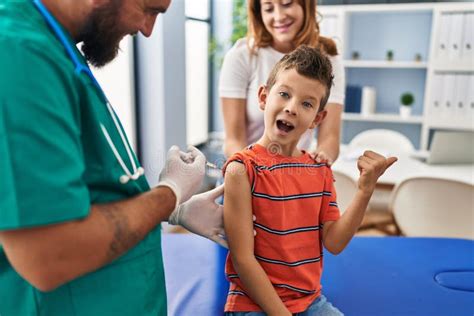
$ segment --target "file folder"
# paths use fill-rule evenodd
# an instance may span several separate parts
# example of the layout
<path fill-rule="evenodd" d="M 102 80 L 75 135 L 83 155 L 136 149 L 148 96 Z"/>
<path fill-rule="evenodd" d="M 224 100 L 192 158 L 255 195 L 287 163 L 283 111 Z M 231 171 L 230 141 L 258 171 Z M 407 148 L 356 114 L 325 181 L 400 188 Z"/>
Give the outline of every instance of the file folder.
<path fill-rule="evenodd" d="M 348 85 L 346 88 L 345 108 L 345 112 L 350 113 L 360 113 L 361 111 L 361 107 L 362 89 L 360 86 L 356 86 Z"/>
<path fill-rule="evenodd" d="M 441 100 L 443 93 L 443 75 L 438 74 L 434 74 L 431 85 L 432 89 L 431 90 L 430 103 L 429 101 L 428 113 L 429 117 L 435 122 L 438 122 L 441 117 L 440 115 L 441 109 L 441 104 L 442 100 Z"/>
<path fill-rule="evenodd" d="M 464 28 L 464 17 L 465 15 L 461 13 L 456 13 L 458 14 L 453 14 L 449 16 L 451 20 L 450 25 L 447 51 L 449 61 L 458 61 L 461 57 L 462 42 L 463 38 Z"/>
<path fill-rule="evenodd" d="M 439 113 L 442 119 L 444 118 L 444 123 L 448 119 L 452 119 L 454 112 L 454 104 L 455 82 L 455 74 L 443 74 L 443 82 L 441 102 L 441 109 Z"/>
<path fill-rule="evenodd" d="M 474 60 L 474 52 L 473 54 L 474 49 L 473 44 L 474 46 L 474 13 L 466 13 L 464 19 L 464 25 L 463 27 L 464 31 L 461 48 L 461 59 L 468 61 L 471 65 L 474 63 L 473 58 Z"/>
<path fill-rule="evenodd" d="M 468 125 L 470 120 L 467 101 L 468 103 L 469 83 L 470 76 L 466 74 L 456 74 L 455 77 L 455 84 L 454 103 L 453 108 L 454 106 L 454 115 L 453 119 L 461 125 L 464 126 Z"/>
<path fill-rule="evenodd" d="M 436 55 L 438 59 L 443 60 L 447 58 L 448 54 L 448 47 L 449 43 L 448 42 L 450 34 L 449 33 L 451 26 L 452 19 L 451 18 L 451 14 L 442 14 L 441 13 L 440 18 L 438 37 L 436 48 Z"/>
<path fill-rule="evenodd" d="M 468 78 L 468 88 L 466 92 L 466 101 L 467 107 L 466 111 L 468 112 L 469 125 L 472 131 L 474 128 L 474 75 L 472 75 L 472 74 L 467 76 Z"/>

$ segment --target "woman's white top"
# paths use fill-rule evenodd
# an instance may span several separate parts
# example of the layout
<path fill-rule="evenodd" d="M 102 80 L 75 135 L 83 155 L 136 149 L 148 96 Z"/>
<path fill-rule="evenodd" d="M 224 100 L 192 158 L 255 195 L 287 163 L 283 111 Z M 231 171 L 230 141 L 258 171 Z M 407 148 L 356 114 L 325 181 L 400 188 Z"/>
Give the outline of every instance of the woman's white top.
<path fill-rule="evenodd" d="M 247 107 L 247 124 L 246 128 L 247 134 L 247 144 L 251 144 L 255 142 L 263 135 L 264 129 L 264 116 L 258 105 L 258 88 L 261 84 L 265 84 L 270 73 L 273 67 L 284 55 L 271 47 L 259 48 L 256 54 L 251 54 L 247 45 L 247 40 L 244 38 L 238 40 L 234 45 L 227 53 L 220 73 L 219 94 L 221 98 L 225 98 L 246 99 Z M 345 75 L 342 60 L 339 55 L 329 57 L 333 68 L 334 82 L 329 98 L 328 103 L 344 104 L 345 92 Z M 308 130 L 302 137 L 297 148 L 308 150 L 314 137 L 314 130 Z"/>

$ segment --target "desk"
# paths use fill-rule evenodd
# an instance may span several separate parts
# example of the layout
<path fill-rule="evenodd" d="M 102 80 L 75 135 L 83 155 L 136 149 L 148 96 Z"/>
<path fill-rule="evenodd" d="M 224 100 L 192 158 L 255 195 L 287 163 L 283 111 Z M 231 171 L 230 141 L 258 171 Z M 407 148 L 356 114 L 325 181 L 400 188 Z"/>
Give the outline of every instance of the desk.
<path fill-rule="evenodd" d="M 455 180 L 474 185 L 474 164 L 454 165 L 431 165 L 424 163 L 417 159 L 411 157 L 407 154 L 396 155 L 399 160 L 386 171 L 379 179 L 378 183 L 384 185 L 389 185 L 393 186 L 410 177 L 419 176 L 424 176 Z M 347 159 L 349 149 L 342 147 L 340 156 L 333 165 L 332 169 L 345 174 L 357 181 L 359 177 L 359 172 L 357 168 L 357 161 L 354 159 Z"/>
<path fill-rule="evenodd" d="M 463 316 L 472 316 L 474 312 L 474 287 L 470 286 L 471 279 L 466 279 L 468 289 L 457 290 L 439 284 L 436 279 L 445 272 L 459 273 L 463 277 L 474 272 L 474 241 L 455 239 L 387 237 L 380 238 L 370 237 L 355 237 L 341 255 L 334 256 L 325 251 L 324 268 L 322 281 L 324 293 L 330 301 L 348 316 Z M 168 298 L 168 316 L 213 316 L 222 315 L 227 289 L 223 273 L 225 251 L 219 246 L 203 238 L 189 234 L 163 234 L 163 250 Z"/>

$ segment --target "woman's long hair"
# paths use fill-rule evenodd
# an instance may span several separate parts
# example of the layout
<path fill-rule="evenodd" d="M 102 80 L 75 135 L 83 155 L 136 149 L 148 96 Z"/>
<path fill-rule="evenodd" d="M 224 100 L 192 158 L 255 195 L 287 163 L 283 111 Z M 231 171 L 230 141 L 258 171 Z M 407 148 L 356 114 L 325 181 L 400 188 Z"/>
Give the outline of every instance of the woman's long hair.
<path fill-rule="evenodd" d="M 304 22 L 302 28 L 297 34 L 294 40 L 295 47 L 305 44 L 312 47 L 318 47 L 330 55 L 333 56 L 338 54 L 335 42 L 331 39 L 320 36 L 320 30 L 319 25 L 316 19 L 316 0 L 297 0 L 303 9 L 304 15 Z M 261 0 L 248 0 L 248 23 L 247 42 L 252 53 L 256 52 L 257 48 L 270 46 L 273 40 L 272 36 L 267 30 L 264 25 L 261 13 Z"/>

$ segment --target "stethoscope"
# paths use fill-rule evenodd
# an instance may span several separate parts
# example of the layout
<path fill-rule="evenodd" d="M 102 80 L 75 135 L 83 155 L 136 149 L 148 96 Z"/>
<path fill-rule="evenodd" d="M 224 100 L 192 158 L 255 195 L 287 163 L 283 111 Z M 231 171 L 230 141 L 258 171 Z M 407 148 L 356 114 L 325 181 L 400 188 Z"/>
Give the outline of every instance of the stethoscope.
<path fill-rule="evenodd" d="M 65 49 L 68 55 L 73 62 L 75 67 L 75 73 L 78 75 L 83 72 L 90 77 L 94 84 L 101 93 L 105 99 L 107 108 L 112 118 L 116 128 L 119 133 L 132 165 L 133 174 L 128 168 L 121 157 L 110 136 L 105 126 L 101 123 L 100 125 L 103 133 L 113 153 L 121 167 L 124 173 L 119 179 L 120 183 L 125 184 L 131 180 L 133 181 L 139 179 L 144 173 L 144 169 L 140 166 L 137 168 L 131 149 L 121 129 L 114 111 L 104 92 L 87 64 L 82 63 L 74 52 L 74 50 L 69 43 L 66 36 L 52 15 L 42 3 L 41 0 L 33 0 L 34 5 L 35 5 Z"/>

